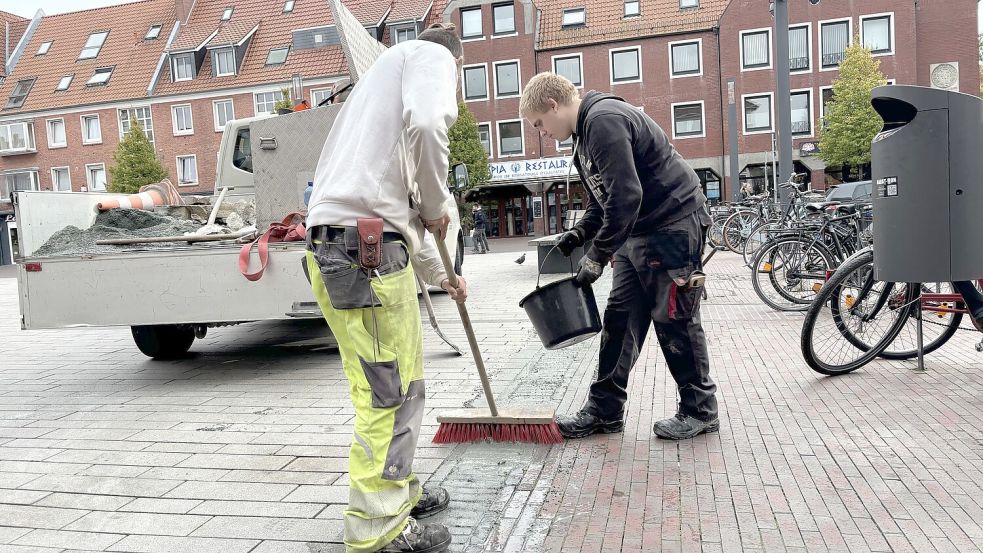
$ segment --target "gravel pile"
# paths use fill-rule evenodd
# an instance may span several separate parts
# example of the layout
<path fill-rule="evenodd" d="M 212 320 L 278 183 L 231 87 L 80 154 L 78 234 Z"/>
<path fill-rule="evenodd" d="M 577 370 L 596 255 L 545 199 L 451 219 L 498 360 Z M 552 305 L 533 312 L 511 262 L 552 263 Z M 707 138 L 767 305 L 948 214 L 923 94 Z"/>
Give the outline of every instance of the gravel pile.
<path fill-rule="evenodd" d="M 110 254 L 135 249 L 153 249 L 172 248 L 183 243 L 153 243 L 122 246 L 95 245 L 96 240 L 147 237 L 178 236 L 195 231 L 203 225 L 192 221 L 170 217 L 143 210 L 120 208 L 99 213 L 94 223 L 90 228 L 83 230 L 73 226 L 69 226 L 57 232 L 41 247 L 32 255 L 41 257 L 54 256 L 73 256 L 89 254 Z"/>

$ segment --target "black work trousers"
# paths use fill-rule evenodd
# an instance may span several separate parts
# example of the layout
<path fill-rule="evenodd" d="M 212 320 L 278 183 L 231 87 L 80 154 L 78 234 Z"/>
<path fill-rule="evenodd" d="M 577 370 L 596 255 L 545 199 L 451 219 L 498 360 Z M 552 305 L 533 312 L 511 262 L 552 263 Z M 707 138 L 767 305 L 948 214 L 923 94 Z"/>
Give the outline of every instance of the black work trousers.
<path fill-rule="evenodd" d="M 655 331 L 670 372 L 676 383 L 679 397 L 679 412 L 705 421 L 717 417 L 716 386 L 711 378 L 706 340 L 699 313 L 702 288 L 689 288 L 685 284 L 694 271 L 702 269 L 701 256 L 710 219 L 703 208 L 696 213 L 645 236 L 631 237 L 614 256 L 613 287 L 604 313 L 597 379 L 591 386 L 586 408 L 604 420 L 623 419 L 629 375 L 645 342 L 650 323 L 654 323 Z"/>

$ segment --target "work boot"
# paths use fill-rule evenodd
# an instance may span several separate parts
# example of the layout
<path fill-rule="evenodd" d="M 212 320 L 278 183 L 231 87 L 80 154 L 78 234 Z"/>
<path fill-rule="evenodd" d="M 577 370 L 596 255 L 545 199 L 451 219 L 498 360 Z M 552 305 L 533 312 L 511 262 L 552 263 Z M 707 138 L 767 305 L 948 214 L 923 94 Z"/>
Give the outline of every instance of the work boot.
<path fill-rule="evenodd" d="M 688 439 L 704 433 L 711 433 L 719 430 L 719 420 L 716 416 L 707 421 L 702 421 L 696 418 L 680 413 L 678 413 L 672 417 L 656 422 L 653 428 L 653 432 L 659 437 L 664 439 L 677 440 Z"/>
<path fill-rule="evenodd" d="M 378 551 L 378 553 L 436 553 L 446 551 L 451 541 L 450 533 L 445 526 L 436 523 L 426 524 L 420 524 L 414 518 L 410 517 L 407 525 L 401 534 L 394 540 L 386 546 Z"/>
<path fill-rule="evenodd" d="M 443 487 L 435 486 L 424 486 L 422 497 L 411 511 L 410 516 L 416 519 L 420 519 L 428 517 L 438 513 L 446 509 L 449 504 L 450 499 L 449 494 Z"/>
<path fill-rule="evenodd" d="M 597 432 L 610 433 L 622 432 L 624 427 L 624 423 L 623 419 L 610 420 L 603 420 L 584 408 L 574 414 L 557 416 L 556 422 L 561 434 L 568 439 L 582 438 Z"/>

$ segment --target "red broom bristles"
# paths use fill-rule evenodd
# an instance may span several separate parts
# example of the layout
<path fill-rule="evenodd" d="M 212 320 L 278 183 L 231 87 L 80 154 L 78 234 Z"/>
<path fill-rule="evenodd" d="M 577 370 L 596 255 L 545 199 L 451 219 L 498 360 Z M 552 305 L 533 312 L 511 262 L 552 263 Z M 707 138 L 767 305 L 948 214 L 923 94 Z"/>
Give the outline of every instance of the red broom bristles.
<path fill-rule="evenodd" d="M 555 422 L 544 424 L 504 424 L 482 423 L 441 423 L 432 441 L 439 444 L 486 441 L 549 444 L 558 444 L 564 441 Z"/>

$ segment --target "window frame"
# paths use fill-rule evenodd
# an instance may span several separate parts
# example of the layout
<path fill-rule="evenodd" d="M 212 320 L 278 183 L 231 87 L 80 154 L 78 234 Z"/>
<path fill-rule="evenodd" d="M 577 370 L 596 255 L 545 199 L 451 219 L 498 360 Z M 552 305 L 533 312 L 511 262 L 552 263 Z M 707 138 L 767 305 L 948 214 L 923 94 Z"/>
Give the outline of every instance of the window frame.
<path fill-rule="evenodd" d="M 189 187 L 198 186 L 200 182 L 200 174 L 197 163 L 197 154 L 183 154 L 175 156 L 176 164 L 176 172 L 175 174 L 178 187 Z M 195 177 L 195 181 L 182 182 L 181 177 L 181 159 L 192 158 L 194 159 Z"/>
<path fill-rule="evenodd" d="M 163 25 L 161 24 L 152 24 L 145 35 L 143 40 L 156 40 L 160 35 L 161 29 L 162 31 Z M 153 32 L 156 30 L 156 33 Z M 153 36 L 150 35 L 153 33 Z"/>
<path fill-rule="evenodd" d="M 73 192 L 70 166 L 54 166 L 49 169 L 49 173 L 51 177 L 52 190 L 59 192 Z M 64 170 L 68 178 L 68 190 L 62 190 L 58 188 L 57 183 L 55 177 L 55 170 Z"/>
<path fill-rule="evenodd" d="M 273 113 L 273 105 L 282 98 L 282 89 L 274 89 L 272 90 L 266 90 L 255 92 L 253 92 L 253 100 L 254 116 L 265 115 Z M 261 95 L 273 94 L 273 102 L 268 112 L 258 112 L 259 109 L 257 96 L 263 94 Z M 280 94 L 281 98 L 277 98 L 277 94 Z"/>
<path fill-rule="evenodd" d="M 228 7 L 224 8 L 223 12 L 220 18 L 220 21 L 227 21 L 231 20 L 231 18 L 234 12 L 235 6 L 231 6 L 233 7 Z"/>
<path fill-rule="evenodd" d="M 871 51 L 872 57 L 890 56 L 895 54 L 896 48 L 895 19 L 894 12 L 876 13 L 875 14 L 863 15 L 859 17 L 860 35 L 861 44 L 866 48 L 865 34 L 864 29 L 864 23 L 869 20 L 888 19 L 888 37 L 889 49 L 885 51 Z"/>
<path fill-rule="evenodd" d="M 493 25 L 492 30 L 492 38 L 501 37 L 514 36 L 518 34 L 518 28 L 516 21 L 515 3 L 513 0 L 509 2 L 503 2 L 492 4 L 492 21 Z M 498 31 L 497 21 L 495 14 L 496 8 L 505 7 L 507 6 L 512 8 L 512 15 L 513 27 L 511 30 L 503 31 Z"/>
<path fill-rule="evenodd" d="M 554 73 L 558 73 L 556 64 L 558 60 L 563 60 L 567 59 L 578 58 L 579 77 L 580 83 L 574 83 L 575 87 L 579 89 L 583 89 L 585 76 L 584 77 L 583 52 L 577 52 L 575 53 L 553 55 L 551 58 L 551 66 Z"/>
<path fill-rule="evenodd" d="M 134 111 L 134 116 L 138 110 L 146 109 L 149 117 L 143 120 L 149 121 L 149 125 L 143 124 L 139 117 L 134 117 L 141 126 L 144 134 L 151 143 L 155 145 L 156 130 L 154 125 L 152 109 L 149 103 L 145 105 L 135 105 L 128 108 L 116 108 L 119 134 L 119 139 L 122 140 L 125 134 L 129 129 L 123 130 L 124 123 L 120 117 L 120 112 L 126 111 L 128 116 L 130 111 Z M 129 116 L 126 124 L 129 125 Z"/>
<path fill-rule="evenodd" d="M 819 45 L 818 52 L 819 60 L 818 68 L 820 72 L 835 71 L 839 71 L 839 63 L 832 66 L 826 66 L 823 59 L 823 27 L 826 25 L 846 23 L 848 31 L 847 34 L 848 39 L 847 44 L 848 49 L 853 43 L 853 20 L 850 16 L 846 18 L 840 18 L 825 20 L 820 20 L 817 27 L 818 31 L 818 41 Z"/>
<path fill-rule="evenodd" d="M 410 23 L 406 24 L 400 24 L 392 26 L 390 30 L 390 42 L 393 46 L 402 42 L 416 39 L 419 34 L 415 23 Z M 399 36 L 400 32 L 410 31 L 411 29 L 413 32 L 413 38 L 407 39 L 399 40 Z"/>
<path fill-rule="evenodd" d="M 636 18 L 641 16 L 641 0 L 624 0 L 623 7 L 623 14 L 622 19 Z M 627 13 L 628 4 L 632 4 L 636 4 L 637 8 L 637 13 L 631 14 Z"/>
<path fill-rule="evenodd" d="M 40 191 L 40 172 L 36 169 L 13 169 L 0 174 L 2 181 L 0 181 L 0 200 L 11 201 L 12 191 L 7 187 L 6 178 L 9 176 L 25 173 L 32 176 L 31 191 Z"/>
<path fill-rule="evenodd" d="M 231 47 L 224 47 L 220 48 L 216 48 L 210 52 L 213 71 L 215 77 L 235 76 L 238 74 L 235 57 L 235 50 Z M 219 66 L 217 62 L 219 54 L 230 53 L 232 60 L 232 73 L 219 73 Z"/>
<path fill-rule="evenodd" d="M 315 95 L 320 93 L 324 93 L 322 100 L 329 98 L 334 92 L 334 89 L 329 87 L 330 88 L 323 88 L 311 89 L 310 93 L 311 97 L 311 107 L 317 107 L 319 102 L 315 97 Z"/>
<path fill-rule="evenodd" d="M 479 143 L 480 141 L 480 134 L 482 125 L 488 127 L 488 155 L 489 159 L 494 159 L 495 149 L 495 144 L 493 132 L 493 127 L 492 122 L 488 121 L 477 123 L 479 134 Z"/>
<path fill-rule="evenodd" d="M 64 117 L 56 117 L 45 120 L 45 126 L 48 149 L 59 149 L 67 147 L 67 128 Z M 52 142 L 51 124 L 60 121 L 62 126 L 62 132 L 64 136 L 64 142 L 56 143 Z"/>
<path fill-rule="evenodd" d="M 702 38 L 692 39 L 668 42 L 669 64 L 669 71 L 670 79 L 690 77 L 698 77 L 703 75 L 702 51 Z M 697 60 L 698 58 L 698 69 L 695 71 L 691 71 L 680 73 L 675 73 L 674 68 L 674 46 L 684 46 L 696 43 L 698 51 Z"/>
<path fill-rule="evenodd" d="M 827 86 L 819 86 L 819 93 L 817 97 L 819 118 L 820 123 L 823 122 L 826 114 L 825 109 L 825 102 L 823 98 L 823 91 L 828 90 L 832 91 L 835 88 L 831 85 Z"/>
<path fill-rule="evenodd" d="M 101 121 L 100 113 L 89 113 L 87 114 L 81 114 L 80 117 L 82 144 L 87 145 L 102 144 Z M 91 118 L 94 118 L 97 123 L 98 134 L 98 138 L 96 139 L 87 140 L 86 135 L 86 120 Z"/>
<path fill-rule="evenodd" d="M 741 95 L 741 110 L 743 135 L 747 136 L 759 134 L 769 134 L 775 131 L 775 108 L 774 97 L 775 93 L 773 92 L 764 92 L 745 94 Z M 762 97 L 769 97 L 769 127 L 766 129 L 748 130 L 747 123 L 746 100 L 749 98 L 759 98 Z"/>
<path fill-rule="evenodd" d="M 23 120 L 19 121 L 13 121 L 0 123 L 0 129 L 6 130 L 9 137 L 8 142 L 11 147 L 6 150 L 0 150 L 0 155 L 14 155 L 26 153 L 32 153 L 37 152 L 36 141 L 36 137 L 33 120 Z M 23 126 L 23 134 L 25 138 L 25 148 L 13 148 L 13 133 L 8 129 L 15 125 L 19 125 Z"/>
<path fill-rule="evenodd" d="M 706 137 L 706 126 L 707 128 L 705 102 L 704 100 L 698 100 L 696 101 L 689 101 L 672 103 L 670 106 L 670 112 L 672 133 L 671 134 L 673 140 L 697 139 Z M 694 133 L 678 134 L 676 127 L 676 117 L 675 108 L 683 106 L 693 106 L 699 104 L 701 112 L 700 125 L 701 128 L 699 133 Z"/>
<path fill-rule="evenodd" d="M 104 161 L 99 163 L 85 164 L 86 176 L 86 191 L 90 192 L 95 191 L 106 191 L 108 188 L 108 173 Z M 92 168 L 96 167 L 101 167 L 101 169 L 105 178 L 105 187 L 98 189 L 93 187 L 92 180 Z"/>
<path fill-rule="evenodd" d="M 50 49 L 53 44 L 54 40 L 49 40 L 41 43 L 41 44 L 36 52 L 35 56 L 43 56 L 47 54 L 50 50 Z"/>
<path fill-rule="evenodd" d="M 739 45 L 741 72 L 759 71 L 772 69 L 774 60 L 772 51 L 773 47 L 772 38 L 772 28 L 758 28 L 756 29 L 749 29 L 740 31 L 739 36 Z M 746 57 L 744 37 L 747 35 L 765 33 L 767 36 L 767 52 L 768 60 L 766 64 L 760 64 L 748 66 L 746 62 Z"/>
<path fill-rule="evenodd" d="M 461 69 L 462 94 L 466 103 L 486 101 L 490 99 L 489 89 L 488 68 L 488 62 L 483 63 L 463 65 Z M 479 68 L 477 67 L 483 68 L 485 80 L 484 94 L 483 96 L 470 98 L 468 96 L 468 90 L 466 76 L 466 71 L 469 69 Z"/>
<path fill-rule="evenodd" d="M 276 67 L 280 66 L 285 65 L 288 59 L 291 49 L 290 45 L 285 47 L 273 47 L 269 49 L 266 60 L 265 59 L 264 67 Z M 285 51 L 286 51 L 281 62 L 273 63 L 270 62 L 270 59 L 274 52 Z"/>
<path fill-rule="evenodd" d="M 789 26 L 789 34 L 794 29 L 798 29 L 805 28 L 807 37 L 806 41 L 807 45 L 808 63 L 807 67 L 803 69 L 790 69 L 790 74 L 803 74 L 812 72 L 813 68 L 812 60 L 813 48 L 813 43 L 812 22 L 806 22 L 799 24 L 793 24 Z"/>
<path fill-rule="evenodd" d="M 95 68 L 92 75 L 87 81 L 85 87 L 94 87 L 107 86 L 113 75 L 115 66 L 110 66 L 108 67 L 99 67 Z M 92 82 L 98 74 L 109 74 L 106 78 L 97 82 Z"/>
<path fill-rule="evenodd" d="M 461 25 L 461 38 L 462 42 L 472 40 L 484 40 L 483 19 L 483 11 L 481 5 L 474 7 L 461 8 L 460 11 L 459 17 Z M 465 12 L 473 13 L 478 12 L 479 33 L 475 34 L 474 33 L 466 35 L 465 33 L 464 16 Z"/>
<path fill-rule="evenodd" d="M 295 6 L 295 0 L 285 0 L 281 14 L 282 13 L 293 13 Z"/>
<path fill-rule="evenodd" d="M 679 0 L 679 1 L 678 5 L 680 10 L 691 9 L 698 9 L 700 6 L 699 0 L 691 0 L 695 2 L 695 5 L 688 6 L 684 6 L 683 4 L 684 0 Z"/>
<path fill-rule="evenodd" d="M 68 90 L 74 80 L 75 73 L 68 75 L 64 75 L 59 78 L 58 86 L 57 84 L 54 92 L 62 92 Z M 61 84 L 67 77 L 68 81 L 64 88 L 61 87 Z"/>
<path fill-rule="evenodd" d="M 812 88 L 800 88 L 790 90 L 790 97 L 797 94 L 802 94 L 804 93 L 808 95 L 809 125 L 809 133 L 796 133 L 793 128 L 792 133 L 792 140 L 801 139 L 814 138 L 816 134 L 815 107 L 815 95 L 813 92 Z M 790 103 L 790 120 L 791 118 L 791 101 Z"/>
<path fill-rule="evenodd" d="M 184 103 L 178 104 L 171 105 L 172 131 L 173 136 L 184 136 L 193 135 L 194 133 L 193 112 L 191 103 Z M 182 130 L 178 129 L 177 111 L 180 108 L 187 108 L 188 118 L 190 125 L 189 129 Z"/>
<path fill-rule="evenodd" d="M 642 58 L 640 45 L 637 45 L 628 47 L 612 48 L 608 50 L 609 74 L 610 84 L 613 85 L 639 83 L 643 81 Z M 618 53 L 628 52 L 629 51 L 635 51 L 636 55 L 638 70 L 638 76 L 635 78 L 616 80 L 615 75 L 615 65 L 614 56 Z"/>
<path fill-rule="evenodd" d="M 171 72 L 172 82 L 179 82 L 193 80 L 195 76 L 195 63 L 194 54 L 190 52 L 181 52 L 183 53 L 170 54 L 171 62 Z M 177 63 L 179 59 L 186 59 L 190 60 L 190 66 L 191 70 L 189 76 L 179 78 L 177 73 Z"/>
<path fill-rule="evenodd" d="M 30 78 L 20 79 L 15 82 L 12 87 L 6 103 L 4 109 L 18 109 L 22 107 L 33 90 L 33 86 L 37 83 L 37 77 L 32 77 Z M 23 93 L 18 95 L 19 102 L 14 102 L 14 93 L 25 83 L 26 90 Z"/>
<path fill-rule="evenodd" d="M 90 33 L 88 39 L 81 49 L 77 60 L 96 59 L 101 52 L 101 48 L 104 46 L 110 32 L 109 29 L 105 31 L 98 31 Z M 98 46 L 87 46 L 87 45 L 94 35 L 98 35 L 103 34 L 102 40 Z M 95 53 L 91 55 L 84 55 L 86 50 L 90 50 L 95 48 Z"/>
<path fill-rule="evenodd" d="M 226 123 L 230 120 L 234 120 L 235 114 L 234 102 L 233 98 L 225 98 L 225 99 L 212 100 L 213 124 L 214 132 L 224 132 L 225 125 L 218 126 L 219 117 L 218 116 L 218 104 L 228 103 L 232 109 L 232 118 L 227 120 Z"/>
<path fill-rule="evenodd" d="M 517 119 L 501 120 L 497 121 L 495 126 L 497 131 L 498 139 L 497 143 L 499 155 L 497 159 L 501 159 L 525 156 L 525 147 L 524 122 L 522 118 Z M 520 140 L 522 145 L 521 152 L 505 154 L 502 149 L 501 139 L 501 124 L 519 123 L 520 127 Z"/>
<path fill-rule="evenodd" d="M 562 10 L 561 28 L 572 28 L 586 26 L 586 6 L 579 6 L 581 7 L 566 8 Z M 566 23 L 566 19 L 568 15 L 574 15 L 578 13 L 582 14 L 582 21 L 574 23 Z"/>
<path fill-rule="evenodd" d="M 520 59 L 511 59 L 492 62 L 492 70 L 494 81 L 493 89 L 494 91 L 494 99 L 517 98 L 521 97 L 523 89 L 521 74 L 521 63 Z M 517 92 L 513 94 L 511 93 L 503 95 L 499 93 L 498 73 L 497 70 L 499 66 L 511 65 L 516 64 L 517 80 Z"/>

